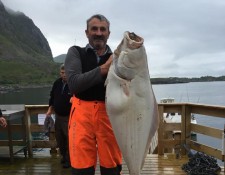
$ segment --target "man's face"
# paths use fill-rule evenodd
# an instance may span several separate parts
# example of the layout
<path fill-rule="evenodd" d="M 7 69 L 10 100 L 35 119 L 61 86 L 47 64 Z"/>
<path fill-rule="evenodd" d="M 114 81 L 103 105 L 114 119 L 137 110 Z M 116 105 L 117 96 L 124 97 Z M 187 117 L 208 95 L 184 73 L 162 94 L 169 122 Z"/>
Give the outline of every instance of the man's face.
<path fill-rule="evenodd" d="M 99 19 L 95 18 L 93 18 L 88 24 L 88 28 L 89 29 L 85 30 L 87 38 L 88 38 L 90 44 L 94 49 L 99 50 L 104 49 L 106 46 L 106 44 L 110 34 L 108 23 L 105 21 L 100 21 Z"/>
<path fill-rule="evenodd" d="M 67 81 L 66 77 L 65 70 L 60 70 L 60 76 L 65 83 Z"/>

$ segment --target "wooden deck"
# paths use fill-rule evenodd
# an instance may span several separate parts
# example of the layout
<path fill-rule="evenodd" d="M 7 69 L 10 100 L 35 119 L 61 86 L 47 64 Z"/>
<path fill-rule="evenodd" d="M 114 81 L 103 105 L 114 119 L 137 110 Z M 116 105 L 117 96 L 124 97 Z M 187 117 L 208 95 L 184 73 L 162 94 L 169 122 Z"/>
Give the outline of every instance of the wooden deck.
<path fill-rule="evenodd" d="M 9 158 L 0 158 L 0 174 L 5 175 L 5 174 L 16 175 L 71 175 L 71 169 L 62 169 L 60 162 L 60 158 L 58 154 L 54 154 L 50 155 L 48 150 L 34 153 L 33 158 L 25 158 L 22 153 L 16 156 L 13 164 L 10 163 Z M 180 159 L 175 159 L 175 155 L 171 154 L 162 156 L 155 154 L 148 154 L 146 158 L 145 164 L 143 170 L 141 174 L 144 175 L 182 175 L 186 174 L 181 168 L 182 165 L 188 162 L 187 156 Z M 122 174 L 125 175 L 129 175 L 129 173 L 126 165 L 124 163 Z M 96 175 L 100 175 L 99 165 L 96 170 Z M 219 174 L 224 175 L 224 166 Z"/>

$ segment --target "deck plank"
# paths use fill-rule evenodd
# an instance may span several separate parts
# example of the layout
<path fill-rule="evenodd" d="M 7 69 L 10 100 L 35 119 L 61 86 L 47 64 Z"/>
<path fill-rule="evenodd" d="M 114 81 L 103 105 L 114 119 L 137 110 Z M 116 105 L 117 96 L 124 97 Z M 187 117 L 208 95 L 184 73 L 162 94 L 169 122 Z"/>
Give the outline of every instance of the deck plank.
<path fill-rule="evenodd" d="M 64 169 L 61 167 L 59 155 L 56 154 L 50 155 L 49 152 L 44 151 L 43 153 L 39 152 L 35 153 L 33 158 L 24 158 L 22 153 L 16 156 L 13 164 L 6 158 L 0 157 L 0 174 L 5 175 L 34 175 L 71 175 L 71 169 Z M 183 164 L 188 162 L 187 156 L 180 159 L 175 159 L 174 155 L 168 155 L 160 156 L 156 154 L 150 154 L 152 155 L 147 155 L 143 169 L 141 174 L 144 175 L 181 175 L 187 175 L 181 168 Z M 122 174 L 125 175 L 129 175 L 128 169 L 124 162 Z M 96 169 L 96 175 L 100 175 L 99 165 Z M 221 170 L 220 175 L 224 175 L 224 167 L 222 167 L 222 172 Z"/>

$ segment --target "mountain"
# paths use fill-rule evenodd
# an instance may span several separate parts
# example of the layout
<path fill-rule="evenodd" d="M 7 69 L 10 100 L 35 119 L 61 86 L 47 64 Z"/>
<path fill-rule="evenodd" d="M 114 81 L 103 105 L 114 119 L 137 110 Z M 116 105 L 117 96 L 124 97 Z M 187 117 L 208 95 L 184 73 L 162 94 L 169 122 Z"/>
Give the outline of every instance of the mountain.
<path fill-rule="evenodd" d="M 66 54 L 63 54 L 59 55 L 53 58 L 54 62 L 59 63 L 64 63 L 66 56 Z"/>
<path fill-rule="evenodd" d="M 59 65 L 54 62 L 53 59 L 51 49 L 47 40 L 38 27 L 34 23 L 31 19 L 21 12 L 16 12 L 4 6 L 4 4 L 0 1 L 0 76 L 0 84 L 38 84 L 42 83 L 44 84 L 52 82 L 58 75 Z"/>

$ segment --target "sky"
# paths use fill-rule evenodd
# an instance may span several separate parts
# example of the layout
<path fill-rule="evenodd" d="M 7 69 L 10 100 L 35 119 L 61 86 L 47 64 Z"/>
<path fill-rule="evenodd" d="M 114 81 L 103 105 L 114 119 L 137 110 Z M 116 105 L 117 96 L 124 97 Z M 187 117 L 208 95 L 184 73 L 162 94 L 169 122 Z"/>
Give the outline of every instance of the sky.
<path fill-rule="evenodd" d="M 110 30 L 111 32 L 108 44 L 113 51 L 121 41 L 125 31 L 134 32 L 144 38 L 144 44 L 148 59 L 148 65 L 151 78 L 166 77 L 183 77 L 220 76 L 225 75 L 225 0 L 189 0 L 185 1 L 181 0 L 87 0 L 89 1 L 80 0 L 1 0 L 4 5 L 13 10 L 22 12 L 27 16 L 32 19 L 34 23 L 42 32 L 48 41 L 54 57 L 62 54 L 66 54 L 69 48 L 74 45 L 85 46 L 88 41 L 85 34 L 86 24 L 86 20 L 91 16 L 95 14 L 102 14 L 108 18 L 110 22 Z"/>

